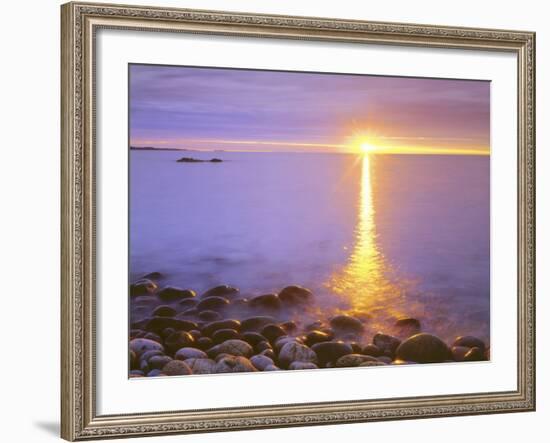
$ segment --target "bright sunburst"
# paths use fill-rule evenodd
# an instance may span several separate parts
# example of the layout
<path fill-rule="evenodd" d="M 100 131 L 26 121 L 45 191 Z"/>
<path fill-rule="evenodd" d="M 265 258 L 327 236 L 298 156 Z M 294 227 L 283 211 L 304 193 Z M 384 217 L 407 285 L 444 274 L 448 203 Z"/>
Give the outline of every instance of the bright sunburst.
<path fill-rule="evenodd" d="M 366 154 L 375 152 L 377 147 L 372 144 L 367 142 L 364 142 L 360 144 L 360 148 L 361 152 Z"/>

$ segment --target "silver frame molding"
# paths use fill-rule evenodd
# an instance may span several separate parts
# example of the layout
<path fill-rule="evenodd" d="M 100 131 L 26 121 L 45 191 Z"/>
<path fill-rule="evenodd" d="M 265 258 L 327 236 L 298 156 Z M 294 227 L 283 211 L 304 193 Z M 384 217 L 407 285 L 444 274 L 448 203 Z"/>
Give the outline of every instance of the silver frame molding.
<path fill-rule="evenodd" d="M 535 411 L 535 34 L 531 32 L 451 27 L 237 13 L 73 2 L 62 6 L 61 72 L 62 78 L 61 117 L 62 163 L 61 189 L 62 285 L 61 318 L 61 436 L 70 441 L 103 438 L 282 427 L 525 411 Z M 518 174 L 518 195 L 518 378 L 516 391 L 456 395 L 255 407 L 98 416 L 95 410 L 95 183 L 94 157 L 95 153 L 94 122 L 95 110 L 94 33 L 100 28 L 291 39 L 470 49 L 513 52 L 518 57 Z"/>

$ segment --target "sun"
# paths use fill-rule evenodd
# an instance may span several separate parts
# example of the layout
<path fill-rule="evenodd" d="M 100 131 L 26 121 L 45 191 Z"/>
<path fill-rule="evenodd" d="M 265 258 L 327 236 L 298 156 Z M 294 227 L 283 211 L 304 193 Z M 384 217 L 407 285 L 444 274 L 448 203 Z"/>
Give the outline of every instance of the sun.
<path fill-rule="evenodd" d="M 366 142 L 364 142 L 360 144 L 360 149 L 362 153 L 367 154 L 375 152 L 378 149 L 373 144 Z"/>

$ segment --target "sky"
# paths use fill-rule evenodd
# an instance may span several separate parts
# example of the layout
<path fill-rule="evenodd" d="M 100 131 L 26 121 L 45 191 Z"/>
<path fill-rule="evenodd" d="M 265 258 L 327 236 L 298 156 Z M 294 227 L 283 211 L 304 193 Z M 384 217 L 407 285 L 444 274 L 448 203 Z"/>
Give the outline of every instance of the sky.
<path fill-rule="evenodd" d="M 271 71 L 166 66 L 131 64 L 129 70 L 130 146 L 145 147 L 210 150 L 318 152 L 340 152 L 466 154 L 488 155 L 490 143 L 490 82 L 480 81 Z"/>

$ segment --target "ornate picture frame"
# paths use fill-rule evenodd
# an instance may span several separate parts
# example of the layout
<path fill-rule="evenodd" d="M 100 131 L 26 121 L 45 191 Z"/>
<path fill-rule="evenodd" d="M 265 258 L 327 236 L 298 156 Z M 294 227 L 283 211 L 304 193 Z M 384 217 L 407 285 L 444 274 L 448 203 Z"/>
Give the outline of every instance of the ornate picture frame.
<path fill-rule="evenodd" d="M 123 437 L 313 425 L 528 411 L 535 410 L 535 34 L 531 32 L 464 28 L 427 25 L 369 22 L 336 19 L 297 17 L 71 2 L 61 7 L 62 27 L 62 113 L 61 117 L 62 163 L 62 257 L 62 313 L 61 432 L 63 438 L 71 441 L 115 437 Z M 517 57 L 517 104 L 518 126 L 517 143 L 518 235 L 517 320 L 518 336 L 517 359 L 517 390 L 469 394 L 280 405 L 276 406 L 207 409 L 188 411 L 163 411 L 142 414 L 98 415 L 96 411 L 96 373 L 95 366 L 96 344 L 96 249 L 95 86 L 95 36 L 98 29 L 158 32 L 169 32 L 280 39 L 391 45 L 432 48 L 467 49 L 514 53 Z"/>

